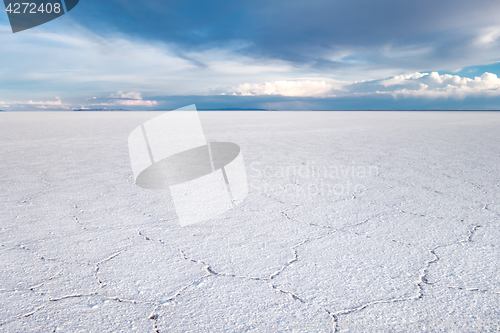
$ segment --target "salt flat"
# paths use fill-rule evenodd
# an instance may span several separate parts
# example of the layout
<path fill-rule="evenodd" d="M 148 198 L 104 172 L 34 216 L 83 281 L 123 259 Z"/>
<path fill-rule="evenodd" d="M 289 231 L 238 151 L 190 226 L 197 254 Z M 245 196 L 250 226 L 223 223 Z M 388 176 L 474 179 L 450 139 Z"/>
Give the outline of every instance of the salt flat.
<path fill-rule="evenodd" d="M 208 140 L 238 143 L 245 161 L 250 193 L 242 204 L 220 216 L 198 224 L 180 228 L 169 192 L 142 189 L 134 184 L 126 139 L 133 129 L 162 112 L 10 112 L 0 114 L 1 163 L 0 168 L 0 331 L 11 332 L 500 332 L 500 174 L 500 113 L 482 112 L 251 112 L 199 112 Z"/>

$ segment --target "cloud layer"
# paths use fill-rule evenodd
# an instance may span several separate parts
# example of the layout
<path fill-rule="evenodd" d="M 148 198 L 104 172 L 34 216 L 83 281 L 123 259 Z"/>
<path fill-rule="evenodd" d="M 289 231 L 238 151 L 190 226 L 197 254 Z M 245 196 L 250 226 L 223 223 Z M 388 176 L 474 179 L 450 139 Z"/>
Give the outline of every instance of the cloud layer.
<path fill-rule="evenodd" d="M 153 0 L 145 2 L 130 0 L 86 0 L 68 15 L 32 30 L 11 35 L 6 16 L 0 16 L 0 42 L 2 46 L 0 72 L 0 108 L 9 109 L 120 107 L 131 109 L 159 109 L 171 106 L 174 100 L 184 100 L 173 96 L 197 96 L 213 108 L 212 101 L 220 101 L 219 109 L 239 105 L 227 96 L 238 97 L 244 105 L 247 97 L 255 99 L 254 107 L 290 107 L 290 98 L 297 98 L 296 107 L 315 105 L 338 107 L 340 100 L 372 99 L 371 106 L 383 101 L 405 98 L 422 99 L 423 106 L 429 101 L 447 99 L 451 101 L 482 97 L 486 101 L 474 100 L 478 107 L 497 107 L 499 67 L 491 64 L 500 63 L 500 2 L 485 0 L 455 0 L 406 2 L 361 0 L 345 1 L 316 0 L 307 2 L 297 0 L 255 1 L 228 0 L 200 1 Z M 317 98 L 317 104 L 304 104 L 302 99 Z M 481 69 L 470 72 L 471 65 Z"/>
<path fill-rule="evenodd" d="M 423 73 L 417 72 L 376 80 L 357 82 L 342 85 L 323 81 L 306 80 L 300 81 L 274 81 L 258 83 L 245 83 L 229 89 L 222 93 L 202 96 L 187 96 L 183 99 L 178 96 L 166 96 L 155 99 L 145 99 L 140 92 L 134 91 L 125 92 L 119 91 L 103 97 L 92 97 L 78 103 L 63 102 L 58 96 L 55 100 L 41 101 L 16 101 L 8 103 L 0 100 L 0 106 L 4 108 L 19 109 L 96 109 L 105 109 L 122 108 L 134 110 L 139 109 L 173 109 L 182 105 L 172 105 L 172 101 L 185 100 L 185 104 L 194 103 L 201 100 L 199 107 L 203 108 L 206 103 L 219 103 L 219 106 L 205 106 L 209 108 L 228 108 L 229 105 L 235 108 L 249 107 L 248 101 L 254 101 L 249 108 L 282 109 L 312 109 L 316 108 L 325 109 L 338 109 L 339 101 L 354 100 L 358 99 L 367 101 L 374 100 L 395 101 L 403 99 L 408 99 L 424 101 L 425 108 L 429 108 L 429 102 L 440 100 L 447 100 L 449 106 L 444 109 L 462 109 L 459 104 L 465 99 L 480 99 L 490 98 L 494 104 L 485 104 L 487 109 L 500 109 L 500 78 L 495 74 L 486 72 L 479 76 L 472 78 L 435 72 Z M 233 98 L 247 98 L 244 104 L 238 105 L 238 101 Z M 287 98 L 280 103 L 278 97 Z M 410 108 L 418 109 L 418 103 Z M 318 104 L 313 100 L 323 100 Z M 406 109 L 400 105 L 399 109 Z"/>

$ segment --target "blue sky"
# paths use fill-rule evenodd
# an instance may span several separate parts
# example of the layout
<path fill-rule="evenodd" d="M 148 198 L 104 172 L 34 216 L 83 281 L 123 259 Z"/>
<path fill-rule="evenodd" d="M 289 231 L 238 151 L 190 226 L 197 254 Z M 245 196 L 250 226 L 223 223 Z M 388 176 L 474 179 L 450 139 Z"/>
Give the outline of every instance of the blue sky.
<path fill-rule="evenodd" d="M 56 110 L 117 108 L 135 110 L 173 109 L 194 103 L 202 109 L 253 108 L 278 110 L 437 109 L 500 109 L 500 2 L 487 0 L 395 1 L 352 0 L 348 1 L 319 0 L 185 1 L 82 0 L 70 13 L 38 27 L 12 35 L 6 13 L 0 14 L 0 110 Z"/>

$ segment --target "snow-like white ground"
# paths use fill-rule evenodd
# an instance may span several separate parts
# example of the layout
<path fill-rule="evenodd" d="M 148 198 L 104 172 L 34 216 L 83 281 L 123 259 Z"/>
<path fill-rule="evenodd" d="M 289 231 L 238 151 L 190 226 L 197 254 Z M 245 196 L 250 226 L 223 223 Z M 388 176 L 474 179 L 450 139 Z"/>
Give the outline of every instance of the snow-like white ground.
<path fill-rule="evenodd" d="M 36 113 L 0 113 L 0 332 L 500 332 L 500 113 L 447 112 L 200 112 L 208 140 L 233 142 L 240 145 L 247 170 L 250 193 L 242 204 L 215 219 L 185 227 L 179 227 L 169 191 L 146 190 L 134 185 L 127 145 L 129 132 L 159 112 L 72 112 Z"/>

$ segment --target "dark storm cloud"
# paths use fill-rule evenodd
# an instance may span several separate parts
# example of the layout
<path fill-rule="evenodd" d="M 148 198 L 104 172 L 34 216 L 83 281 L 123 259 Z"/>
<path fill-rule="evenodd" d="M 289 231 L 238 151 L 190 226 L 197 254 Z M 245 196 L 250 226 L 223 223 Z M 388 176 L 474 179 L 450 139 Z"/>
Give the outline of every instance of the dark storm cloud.
<path fill-rule="evenodd" d="M 309 63 L 314 66 L 332 67 L 332 56 L 338 53 L 342 59 L 342 50 L 349 50 L 365 62 L 383 65 L 388 61 L 405 62 L 399 50 L 393 55 L 380 53 L 380 48 L 388 44 L 395 49 L 423 46 L 432 47 L 423 58 L 435 59 L 452 57 L 454 52 L 461 49 L 465 41 L 473 40 L 478 28 L 500 24 L 500 1 L 489 1 L 448 0 L 444 1 L 426 0 L 415 1 L 365 0 L 342 1 L 320 0 L 312 1 L 284 0 L 262 1 L 241 1 L 233 0 L 199 1 L 195 0 L 179 1 L 88 0 L 81 4 L 80 14 L 74 16 L 88 27 L 98 30 L 111 30 L 177 44 L 184 50 L 222 46 L 235 40 L 247 42 L 248 46 L 240 51 L 259 56 L 282 59 L 298 63 Z"/>

